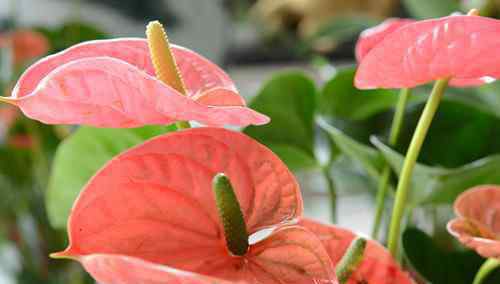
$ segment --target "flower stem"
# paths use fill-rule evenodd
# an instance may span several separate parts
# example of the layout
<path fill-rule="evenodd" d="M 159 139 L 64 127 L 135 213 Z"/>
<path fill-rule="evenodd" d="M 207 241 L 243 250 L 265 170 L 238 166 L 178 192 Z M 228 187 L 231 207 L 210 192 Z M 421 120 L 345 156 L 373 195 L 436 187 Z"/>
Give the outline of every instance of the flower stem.
<path fill-rule="evenodd" d="M 337 266 L 336 269 L 336 273 L 338 280 L 339 284 L 347 283 L 352 274 L 357 268 L 363 259 L 363 257 L 367 242 L 365 238 L 357 238 L 352 241 L 349 247 Z"/>
<path fill-rule="evenodd" d="M 155 70 L 156 76 L 160 81 L 173 88 L 183 95 L 187 95 L 187 91 L 181 74 L 178 67 L 169 42 L 166 32 L 161 23 L 157 21 L 154 21 L 149 23 L 146 29 L 146 32 L 151 59 Z M 180 121 L 176 123 L 178 129 L 190 128 L 189 122 L 185 121 Z"/>
<path fill-rule="evenodd" d="M 397 257 L 400 234 L 401 221 L 407 204 L 406 203 L 409 191 L 413 170 L 419 155 L 422 146 L 435 114 L 448 84 L 449 79 L 442 79 L 437 80 L 429 97 L 419 120 L 408 149 L 398 183 L 389 232 L 388 246 L 391 253 L 394 257 Z"/>
<path fill-rule="evenodd" d="M 376 200 L 376 211 L 373 230 L 371 235 L 373 239 L 377 239 L 380 228 L 383 213 L 385 206 L 385 202 L 387 193 L 389 186 L 389 181 L 391 174 L 391 170 L 389 165 L 385 162 L 382 172 L 381 176 L 379 180 L 378 189 Z M 397 103 L 394 116 L 392 122 L 389 138 L 389 146 L 396 146 L 399 138 L 399 135 L 403 125 L 405 111 L 408 100 L 411 95 L 411 89 L 403 88 L 400 92 Z"/>
<path fill-rule="evenodd" d="M 215 194 L 215 198 L 218 211 L 224 231 L 227 247 L 232 254 L 238 256 L 243 256 L 248 250 L 249 245 L 248 234 L 246 227 L 246 225 L 241 208 L 229 179 L 226 175 L 219 173 L 213 179 L 213 189 Z"/>
<path fill-rule="evenodd" d="M 323 175 L 325 179 L 328 191 L 330 195 L 330 199 L 331 221 L 332 223 L 336 223 L 337 219 L 337 194 L 334 182 L 329 172 L 329 166 L 325 166 L 322 170 L 323 171 Z"/>
<path fill-rule="evenodd" d="M 473 284 L 482 284 L 493 271 L 500 267 L 500 260 L 499 260 L 491 258 L 487 260 L 486 260 L 480 268 L 477 273 L 474 279 Z"/>

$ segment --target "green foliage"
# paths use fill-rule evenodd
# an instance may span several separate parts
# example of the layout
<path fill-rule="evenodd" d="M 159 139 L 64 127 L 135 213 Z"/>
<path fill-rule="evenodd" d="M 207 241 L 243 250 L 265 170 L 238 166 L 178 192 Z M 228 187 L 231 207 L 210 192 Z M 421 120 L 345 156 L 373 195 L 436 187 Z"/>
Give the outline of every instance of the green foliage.
<path fill-rule="evenodd" d="M 445 249 L 441 247 L 429 236 L 421 230 L 414 228 L 407 228 L 403 234 L 403 247 L 407 258 L 415 270 L 423 277 L 431 283 L 440 283 L 471 284 L 476 273 L 479 268 L 485 260 L 471 250 L 449 248 Z M 491 275 L 485 283 L 490 284 L 499 283 L 500 279 L 500 271 Z"/>
<path fill-rule="evenodd" d="M 371 177 L 378 180 L 383 164 L 383 159 L 377 151 L 371 147 L 361 143 L 352 138 L 337 128 L 336 128 L 325 121 L 319 118 L 318 122 L 321 128 L 325 130 L 343 154 L 355 161 L 360 163 Z"/>
<path fill-rule="evenodd" d="M 358 15 L 350 15 L 346 16 L 338 16 L 333 18 L 330 22 L 321 27 L 307 42 L 314 42 L 319 39 L 327 39 L 339 44 L 353 39 L 363 30 L 378 24 L 378 20 L 371 17 L 364 16 Z"/>
<path fill-rule="evenodd" d="M 40 27 L 36 29 L 45 35 L 49 41 L 51 46 L 51 52 L 58 52 L 78 43 L 85 41 L 103 39 L 109 38 L 108 34 L 94 26 L 90 24 L 79 22 L 68 22 L 62 26 L 54 28 Z"/>
<path fill-rule="evenodd" d="M 272 119 L 269 124 L 262 126 L 250 126 L 244 129 L 244 133 L 254 138 L 260 142 L 268 146 L 279 155 L 292 170 L 298 170 L 312 168 L 318 166 L 314 153 L 314 115 L 317 93 L 314 82 L 304 74 L 299 72 L 290 72 L 277 75 L 264 85 L 262 89 L 249 106 L 255 110 L 267 115 Z"/>
<path fill-rule="evenodd" d="M 498 173 L 500 170 L 500 155 L 493 155 L 456 168 L 432 167 L 418 163 L 415 168 L 412 183 L 411 197 L 408 201 L 415 205 L 430 204 L 451 204 L 459 194 L 469 188 L 479 184 L 500 184 L 500 177 Z M 377 147 L 396 173 L 399 175 L 404 161 L 404 156 L 384 144 L 374 136 L 372 142 Z"/>
<path fill-rule="evenodd" d="M 461 192 L 475 185 L 487 183 L 500 184 L 498 173 L 500 169 L 500 141 L 491 138 L 500 136 L 500 121 L 497 116 L 483 110 L 476 105 L 472 105 L 453 99 L 443 102 L 434 120 L 422 149 L 418 164 L 415 169 L 412 181 L 413 188 L 410 199 L 413 204 L 444 203 L 452 203 Z M 405 129 L 402 134 L 402 145 L 396 149 L 392 149 L 373 136 L 371 142 L 377 147 L 398 175 L 405 157 L 399 153 L 404 153 L 421 112 L 422 106 L 416 106 L 407 110 L 406 116 Z M 453 97 L 453 93 L 448 95 Z"/>
<path fill-rule="evenodd" d="M 25 206 L 27 201 L 31 198 L 29 192 L 32 187 L 34 182 L 33 175 L 33 171 L 31 155 L 30 151 L 22 149 L 18 149 L 3 145 L 0 149 L 0 193 L 2 197 L 0 201 L 0 211 L 6 215 L 13 214 L 13 208 L 19 209 Z"/>
<path fill-rule="evenodd" d="M 406 8 L 412 17 L 423 19 L 429 18 L 433 18 L 447 16 L 455 12 L 460 11 L 459 1 L 455 0 L 403 0 L 404 7 Z"/>
<path fill-rule="evenodd" d="M 356 70 L 354 66 L 339 69 L 333 78 L 327 82 L 323 89 L 319 98 L 319 112 L 330 117 L 335 117 L 340 119 L 361 120 L 368 119 L 374 115 L 392 108 L 397 103 L 398 95 L 394 90 L 375 89 L 377 90 L 360 90 L 354 87 L 353 83 Z"/>
<path fill-rule="evenodd" d="M 438 165 L 446 167 L 458 167 L 489 155 L 500 153 L 500 140 L 491 138 L 500 136 L 500 118 L 488 112 L 486 112 L 474 106 L 455 101 L 451 101 L 446 98 L 441 104 L 432 124 L 423 147 L 419 160 L 430 165 Z M 403 145 L 403 150 L 409 143 L 410 139 L 419 117 L 423 106 L 419 106 L 408 109 L 406 116 L 405 129 L 402 134 L 401 144 Z M 447 93 L 448 98 L 454 96 L 454 93 Z"/>
<path fill-rule="evenodd" d="M 150 138 L 176 129 L 173 127 L 147 126 L 149 127 L 130 129 L 108 129 L 100 128 L 82 127 L 75 132 L 72 136 L 64 141 L 58 149 L 54 160 L 53 169 L 46 198 L 46 204 L 50 221 L 53 226 L 57 228 L 65 228 L 72 205 L 80 191 L 93 175 L 108 161 L 120 153 Z"/>

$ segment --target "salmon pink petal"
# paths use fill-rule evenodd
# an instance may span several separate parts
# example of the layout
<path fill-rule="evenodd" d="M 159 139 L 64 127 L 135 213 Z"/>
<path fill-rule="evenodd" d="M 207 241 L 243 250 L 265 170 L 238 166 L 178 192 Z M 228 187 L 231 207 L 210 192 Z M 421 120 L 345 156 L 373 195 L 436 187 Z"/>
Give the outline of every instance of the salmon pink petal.
<path fill-rule="evenodd" d="M 488 237 L 489 233 L 487 228 L 481 228 L 481 226 L 465 219 L 454 219 L 448 223 L 447 230 L 454 236 L 463 244 L 468 247 L 474 250 L 482 256 L 486 258 L 500 258 L 500 241 L 491 237 L 492 236 Z M 481 235 L 485 235 L 484 237 Z"/>
<path fill-rule="evenodd" d="M 355 51 L 356 58 L 358 62 L 362 61 L 366 54 L 371 50 L 378 44 L 383 41 L 385 37 L 401 27 L 407 24 L 415 22 L 415 20 L 409 19 L 391 18 L 386 20 L 380 24 L 374 27 L 370 28 L 366 30 L 361 33 L 358 40 L 356 44 Z"/>
<path fill-rule="evenodd" d="M 239 94 L 234 83 L 224 71 L 212 62 L 196 53 L 186 48 L 173 45 L 172 47 L 172 51 L 181 74 L 188 90 L 188 96 L 194 96 L 213 89 L 224 89 L 231 91 L 235 94 Z"/>
<path fill-rule="evenodd" d="M 255 283 L 261 281 L 267 283 L 300 283 L 304 284 L 309 283 L 337 283 L 335 274 L 331 260 L 321 242 L 315 235 L 301 227 L 296 226 L 280 228 L 266 239 L 252 246 L 249 252 L 248 261 L 248 268 L 255 277 Z"/>
<path fill-rule="evenodd" d="M 4 137 L 8 130 L 13 126 L 16 121 L 20 116 L 20 113 L 18 109 L 14 107 L 9 105 L 5 105 L 5 106 L 0 107 L 0 132 L 2 137 Z"/>
<path fill-rule="evenodd" d="M 500 47 L 500 21 L 495 19 L 476 16 L 467 16 L 460 15 L 415 22 L 404 26 L 391 33 L 364 57 L 358 69 L 355 79 L 355 85 L 360 89 L 383 88 L 409 88 L 438 79 L 452 77 L 451 85 L 477 85 L 478 81 L 488 82 L 500 76 L 500 55 L 497 51 Z"/>
<path fill-rule="evenodd" d="M 245 126 L 251 124 L 263 124 L 268 122 L 268 118 L 246 107 L 211 107 L 198 103 L 180 93 L 132 65 L 117 59 L 106 57 L 95 57 L 72 61 L 55 69 L 39 83 L 37 87 L 30 95 L 12 99 L 6 99 L 17 105 L 29 117 L 50 124 L 81 124 L 102 127 L 136 127 L 149 124 L 169 124 L 176 121 L 193 120 L 209 125 L 232 125 Z"/>
<path fill-rule="evenodd" d="M 237 93 L 228 89 L 218 88 L 213 89 L 192 97 L 197 102 L 205 105 L 214 106 L 245 106 L 246 104 L 242 97 Z"/>
<path fill-rule="evenodd" d="M 124 39 L 104 40 L 85 42 L 72 47 L 55 55 L 47 57 L 41 60 L 29 68 L 21 77 L 14 91 L 13 96 L 18 97 L 23 97 L 33 92 L 42 79 L 55 69 L 60 66 L 75 60 L 92 57 L 110 57 L 124 61 L 132 65 L 154 77 L 155 73 L 150 57 L 147 41 L 143 39 L 126 38 Z M 224 88 L 232 91 L 237 92 L 235 85 L 226 73 L 214 64 L 200 55 L 188 49 L 178 46 L 172 45 L 172 50 L 175 58 L 188 90 L 188 96 L 193 96 L 214 88 Z"/>
<path fill-rule="evenodd" d="M 449 222 L 448 227 L 449 232 L 465 245 L 475 250 L 485 257 L 493 257 L 500 258 L 500 221 L 497 217 L 500 213 L 500 186 L 492 185 L 483 185 L 471 189 L 461 194 L 454 203 L 455 212 L 458 218 Z"/>
<path fill-rule="evenodd" d="M 302 214 L 302 200 L 297 182 L 283 163 L 267 148 L 241 133 L 220 128 L 205 127 L 180 131 L 155 138 L 114 158 L 94 176 L 81 193 L 72 210 L 68 226 L 70 246 L 61 256 L 83 256 L 97 253 L 125 255 L 185 270 L 207 274 L 236 270 L 235 266 L 228 263 L 234 260 L 227 251 L 222 228 L 215 204 L 211 182 L 216 173 L 223 172 L 230 178 L 241 206 L 249 232 L 292 220 Z"/>
<path fill-rule="evenodd" d="M 364 283 L 389 284 L 412 284 L 413 282 L 407 273 L 403 271 L 385 248 L 379 244 L 373 241 L 368 241 L 367 247 L 364 254 L 364 258 L 358 268 L 353 274 L 348 282 L 350 284 Z M 346 252 L 352 241 L 357 237 L 354 233 L 336 226 L 323 224 L 304 217 L 299 223 L 299 225 L 305 227 L 317 236 L 322 242 L 328 252 L 333 263 L 337 265 Z"/>
<path fill-rule="evenodd" d="M 135 258 L 117 255 L 96 254 L 82 257 L 79 260 L 85 268 L 94 278 L 98 283 L 109 284 L 135 284 L 139 283 L 148 284 L 211 284 L 215 283 L 228 284 L 232 282 L 230 282 L 193 273 L 177 270 L 169 267 L 148 262 Z"/>

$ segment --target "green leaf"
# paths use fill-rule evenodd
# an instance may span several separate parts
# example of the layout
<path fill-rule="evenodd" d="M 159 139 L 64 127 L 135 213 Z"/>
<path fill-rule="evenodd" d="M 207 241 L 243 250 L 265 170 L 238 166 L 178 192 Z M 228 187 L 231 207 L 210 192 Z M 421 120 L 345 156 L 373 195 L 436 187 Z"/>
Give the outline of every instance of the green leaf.
<path fill-rule="evenodd" d="M 92 40 L 96 40 L 109 38 L 108 34 L 91 24 L 87 23 L 79 22 L 74 22 L 70 21 L 59 27 L 54 28 L 40 27 L 36 29 L 47 37 L 49 41 L 51 46 L 52 52 L 57 52 L 63 50 L 81 42 Z"/>
<path fill-rule="evenodd" d="M 294 169 L 311 169 L 319 167 L 318 161 L 312 157 L 307 153 L 296 147 L 288 145 L 268 145 L 271 150 L 280 157 L 281 157 L 283 161 L 289 168 Z"/>
<path fill-rule="evenodd" d="M 351 196 L 369 193 L 376 193 L 377 187 L 376 181 L 367 175 L 366 171 L 359 166 L 360 165 L 346 155 L 340 155 L 332 164 L 330 173 L 335 184 L 335 187 L 339 196 Z"/>
<path fill-rule="evenodd" d="M 439 246 L 434 240 L 421 230 L 414 228 L 407 228 L 403 234 L 402 243 L 406 256 L 415 270 L 428 281 L 432 283 L 440 283 L 471 284 L 476 273 L 479 268 L 485 260 L 471 250 L 444 249 Z M 496 272 L 488 278 L 487 284 L 499 283 L 500 279 L 500 272 Z"/>
<path fill-rule="evenodd" d="M 423 19 L 430 18 L 435 18 L 440 17 L 447 16 L 455 12 L 460 11 L 459 1 L 455 0 L 403 0 L 403 4 L 408 11 L 412 17 Z"/>
<path fill-rule="evenodd" d="M 450 171 L 446 174 L 439 176 L 438 183 L 439 187 L 435 190 L 432 190 L 424 201 L 426 203 L 439 204 L 450 203 L 457 198 L 459 194 L 470 188 L 480 184 L 500 184 L 500 175 L 498 174 L 500 171 L 500 155 L 496 155 L 494 156 L 490 156 L 455 169 Z"/>
<path fill-rule="evenodd" d="M 111 129 L 84 127 L 79 128 L 72 136 L 62 142 L 56 153 L 52 172 L 46 197 L 46 204 L 50 221 L 53 226 L 57 228 L 65 228 L 66 224 L 72 205 L 80 191 L 93 175 L 109 160 L 120 153 L 152 137 L 175 130 L 173 126 L 166 127 L 160 126 L 147 126 L 147 127 L 132 129 Z"/>
<path fill-rule="evenodd" d="M 500 153 L 500 140 L 491 138 L 500 136 L 500 117 L 454 99 L 450 100 L 447 98 L 456 95 L 453 93 L 447 94 L 447 96 L 441 104 L 429 130 L 419 158 L 420 162 L 433 166 L 441 166 L 451 168 L 459 167 L 470 162 L 492 155 Z M 424 105 L 420 105 L 408 109 L 405 118 L 405 126 L 400 141 L 401 147 L 397 147 L 402 153 L 406 151 L 406 147 L 410 141 Z"/>
<path fill-rule="evenodd" d="M 439 176 L 448 172 L 447 170 L 440 168 L 433 168 L 417 163 L 414 169 L 412 178 L 410 194 L 408 202 L 412 204 L 412 205 L 421 204 L 433 190 L 436 190 L 435 185 Z M 372 135 L 371 141 L 373 145 L 375 145 L 396 174 L 399 176 L 404 162 L 404 156 L 395 150 L 385 144 L 376 137 Z"/>
<path fill-rule="evenodd" d="M 474 185 L 488 183 L 496 184 L 500 182 L 498 175 L 499 167 L 500 141 L 491 138 L 500 136 L 500 120 L 498 116 L 482 107 L 478 107 L 463 100 L 456 100 L 457 91 L 452 90 L 442 103 L 428 133 L 419 158 L 419 162 L 414 172 L 410 201 L 414 204 L 433 204 L 452 203 L 459 194 Z M 422 105 L 408 110 L 406 116 L 405 129 L 402 133 L 401 143 L 404 147 L 397 147 L 399 151 L 395 151 L 376 140 L 371 141 L 377 146 L 396 172 L 401 169 L 404 157 L 400 154 L 405 152 L 410 139 L 421 112 Z M 462 97 L 466 99 L 465 92 Z"/>
<path fill-rule="evenodd" d="M 326 38 L 336 43 L 341 43 L 353 39 L 362 31 L 375 25 L 379 23 L 379 20 L 369 17 L 357 15 L 352 15 L 348 16 L 344 16 L 334 17 L 333 20 L 321 27 L 318 32 L 313 35 L 307 42 L 312 42 L 318 39 L 322 39 Z"/>
<path fill-rule="evenodd" d="M 319 126 L 326 131 L 339 149 L 344 154 L 361 165 L 372 178 L 377 179 L 379 178 L 381 169 L 383 166 L 383 159 L 376 149 L 361 143 L 355 140 L 327 122 L 323 119 L 317 119 Z"/>
<path fill-rule="evenodd" d="M 324 115 L 345 119 L 356 120 L 361 120 L 369 118 L 378 113 L 389 110 L 394 107 L 398 99 L 398 95 L 395 91 L 382 89 L 370 90 L 360 90 L 353 86 L 355 72 L 356 72 L 355 66 L 340 68 L 335 75 L 325 86 L 319 98 L 319 111 Z"/>
<path fill-rule="evenodd" d="M 311 160 L 316 160 L 314 154 L 314 126 L 313 117 L 316 105 L 316 90 L 314 82 L 308 77 L 302 73 L 298 72 L 290 72 L 278 75 L 265 84 L 263 88 L 250 104 L 249 107 L 267 115 L 271 118 L 271 122 L 263 126 L 250 126 L 244 129 L 244 133 L 254 138 L 265 145 L 270 146 L 279 147 L 278 154 L 287 164 L 293 170 L 300 170 L 309 168 L 312 165 Z"/>
<path fill-rule="evenodd" d="M 455 168 L 432 167 L 418 163 L 415 167 L 412 182 L 412 188 L 410 195 L 409 202 L 414 205 L 435 204 L 452 204 L 459 194 L 472 187 L 479 184 L 500 184 L 500 177 L 498 174 L 500 171 L 500 155 L 495 155 Z M 372 137 L 372 143 L 377 147 L 396 173 L 399 175 L 404 161 L 404 156 L 387 146 L 376 137 Z"/>

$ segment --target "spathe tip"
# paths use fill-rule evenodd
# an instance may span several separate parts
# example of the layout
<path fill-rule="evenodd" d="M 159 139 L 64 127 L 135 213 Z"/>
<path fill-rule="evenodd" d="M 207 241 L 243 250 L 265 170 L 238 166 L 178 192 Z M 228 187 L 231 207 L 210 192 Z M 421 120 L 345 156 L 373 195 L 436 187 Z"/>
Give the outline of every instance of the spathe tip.
<path fill-rule="evenodd" d="M 12 105 L 16 106 L 17 104 L 16 105 L 16 100 L 10 97 L 8 97 L 0 96 L 0 102 L 6 103 Z"/>
<path fill-rule="evenodd" d="M 53 259 L 65 259 L 78 260 L 78 255 L 76 255 L 69 249 L 67 249 L 67 250 L 59 252 L 49 254 L 49 257 Z"/>

